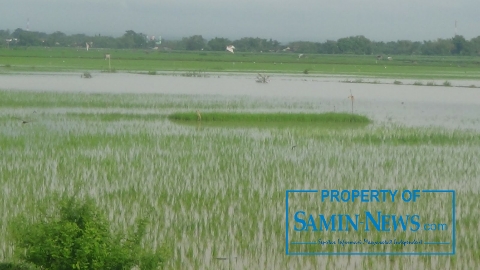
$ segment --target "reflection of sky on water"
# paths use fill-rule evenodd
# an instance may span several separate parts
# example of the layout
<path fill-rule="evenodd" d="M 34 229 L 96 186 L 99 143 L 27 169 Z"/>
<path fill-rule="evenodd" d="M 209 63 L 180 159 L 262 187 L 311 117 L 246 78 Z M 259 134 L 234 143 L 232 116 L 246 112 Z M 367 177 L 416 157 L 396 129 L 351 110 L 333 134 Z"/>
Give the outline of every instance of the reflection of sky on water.
<path fill-rule="evenodd" d="M 355 98 L 354 105 L 354 112 L 368 115 L 378 122 L 393 122 L 416 126 L 443 126 L 451 128 L 470 128 L 480 130 L 480 88 L 448 87 L 441 86 L 419 86 L 409 85 L 416 81 L 421 81 L 425 85 L 430 82 L 440 85 L 444 82 L 439 80 L 400 80 L 404 85 L 393 85 L 394 79 L 363 79 L 364 83 L 377 80 L 380 84 L 362 83 L 341 83 L 345 79 L 355 80 L 347 76 L 328 77 L 272 75 L 270 84 L 255 83 L 256 74 L 229 75 L 223 74 L 211 74 L 206 78 L 183 77 L 178 73 L 172 75 L 106 74 L 93 74 L 93 79 L 82 79 L 79 74 L 43 74 L 35 73 L 27 75 L 0 75 L 1 89 L 95 93 L 155 93 L 189 95 L 203 95 L 194 101 L 215 100 L 228 103 L 235 96 L 241 96 L 245 102 L 268 103 L 267 110 L 323 111 L 351 111 L 351 101 L 347 98 L 351 92 Z M 472 81 L 449 80 L 453 86 L 465 86 L 474 85 L 480 87 L 480 80 Z"/>

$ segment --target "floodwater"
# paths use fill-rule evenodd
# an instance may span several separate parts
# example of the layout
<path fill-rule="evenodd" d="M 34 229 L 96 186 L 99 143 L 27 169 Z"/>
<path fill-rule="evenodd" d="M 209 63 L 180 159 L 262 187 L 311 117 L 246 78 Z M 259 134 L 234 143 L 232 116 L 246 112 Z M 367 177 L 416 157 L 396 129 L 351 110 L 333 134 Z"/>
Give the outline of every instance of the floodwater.
<path fill-rule="evenodd" d="M 131 74 L 127 73 L 92 73 L 92 79 L 81 78 L 80 73 L 33 73 L 31 74 L 0 74 L 0 89 L 12 90 L 49 91 L 95 93 L 153 93 L 191 95 L 222 96 L 234 99 L 237 96 L 246 96 L 254 99 L 261 98 L 282 100 L 286 103 L 318 102 L 319 111 L 351 111 L 351 101 L 347 98 L 351 93 L 354 97 L 354 112 L 370 116 L 377 122 L 391 122 L 404 124 L 410 126 L 441 126 L 451 128 L 462 128 L 480 130 L 480 88 L 457 87 L 474 85 L 480 87 L 480 80 L 463 81 L 449 80 L 453 87 L 442 86 L 443 80 L 419 80 L 425 85 L 430 81 L 440 86 L 420 86 L 410 85 L 417 80 L 401 80 L 403 85 L 393 85 L 394 79 L 364 79 L 364 82 L 371 82 L 375 80 L 379 83 L 346 83 L 341 81 L 356 79 L 351 76 L 335 76 L 335 77 L 271 75 L 269 84 L 256 83 L 256 74 L 215 74 L 209 73 L 207 77 L 184 77 L 174 73 L 159 75 Z"/>

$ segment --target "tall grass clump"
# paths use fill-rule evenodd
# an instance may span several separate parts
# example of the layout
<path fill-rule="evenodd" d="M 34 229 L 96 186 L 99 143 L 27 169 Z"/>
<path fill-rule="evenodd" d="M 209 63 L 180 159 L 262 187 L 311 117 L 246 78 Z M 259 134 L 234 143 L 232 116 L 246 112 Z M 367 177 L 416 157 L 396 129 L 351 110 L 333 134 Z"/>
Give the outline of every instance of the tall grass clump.
<path fill-rule="evenodd" d="M 450 87 L 452 86 L 451 82 L 447 81 L 444 81 L 443 84 L 443 86 Z"/>
<path fill-rule="evenodd" d="M 106 218 L 96 207 L 90 199 L 82 201 L 64 197 L 59 203 L 58 212 L 50 217 L 42 217 L 42 220 L 35 223 L 29 223 L 23 216 L 19 218 L 12 227 L 13 237 L 19 249 L 17 250 L 20 259 L 44 269 L 130 269 L 136 266 L 146 269 L 155 269 L 162 265 L 166 258 L 165 252 L 159 251 L 155 253 L 147 252 L 141 245 L 141 241 L 146 232 L 146 223 L 142 220 L 138 220 L 136 228 L 126 236 L 112 234 Z"/>
<path fill-rule="evenodd" d="M 90 72 L 85 72 L 80 76 L 83 78 L 92 78 L 92 76 Z"/>
<path fill-rule="evenodd" d="M 201 122 L 212 122 L 216 121 L 221 122 L 256 122 L 260 123 L 265 122 L 295 122 L 328 123 L 346 123 L 350 122 L 361 123 L 369 123 L 372 121 L 367 117 L 362 115 L 358 115 L 346 113 L 323 113 L 319 114 L 299 113 L 239 113 L 217 112 L 202 113 Z M 174 121 L 198 121 L 198 115 L 194 112 L 184 112 L 180 113 L 169 114 L 168 119 Z"/>
<path fill-rule="evenodd" d="M 423 83 L 420 81 L 416 81 L 412 84 L 418 86 L 423 86 Z"/>
<path fill-rule="evenodd" d="M 209 77 L 207 73 L 203 71 L 190 71 L 180 74 L 181 76 L 186 77 L 205 77 L 203 78 Z"/>

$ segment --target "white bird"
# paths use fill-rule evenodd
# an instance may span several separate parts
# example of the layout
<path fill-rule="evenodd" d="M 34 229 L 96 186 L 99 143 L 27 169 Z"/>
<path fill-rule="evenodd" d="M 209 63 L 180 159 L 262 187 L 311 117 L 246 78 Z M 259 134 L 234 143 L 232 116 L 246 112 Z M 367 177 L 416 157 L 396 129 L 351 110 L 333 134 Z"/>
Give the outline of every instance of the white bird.
<path fill-rule="evenodd" d="M 232 45 L 230 45 L 226 47 L 226 50 L 232 53 L 234 53 L 234 51 L 235 47 Z"/>

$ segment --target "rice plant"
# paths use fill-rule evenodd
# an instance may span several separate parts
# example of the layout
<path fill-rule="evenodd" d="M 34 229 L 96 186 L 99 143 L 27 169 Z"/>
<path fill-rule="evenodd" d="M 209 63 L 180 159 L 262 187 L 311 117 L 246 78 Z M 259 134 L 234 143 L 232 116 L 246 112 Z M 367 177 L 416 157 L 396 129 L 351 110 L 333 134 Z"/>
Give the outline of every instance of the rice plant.
<path fill-rule="evenodd" d="M 473 131 L 428 127 L 417 128 L 376 123 L 366 127 L 323 128 L 319 125 L 293 125 L 264 127 L 264 121 L 248 127 L 205 126 L 209 115 L 238 112 L 242 118 L 247 113 L 259 114 L 266 111 L 274 116 L 281 107 L 284 112 L 315 111 L 315 104 L 307 102 L 290 103 L 284 99 L 246 99 L 241 97 L 79 94 L 0 92 L 2 106 L 0 113 L 0 185 L 0 262 L 15 262 L 15 245 L 9 234 L 12 222 L 18 215 L 26 215 L 28 220 L 35 223 L 43 220 L 56 210 L 51 202 L 53 194 L 91 198 L 105 212 L 112 231 L 125 233 L 134 228 L 138 217 L 149 217 L 141 245 L 146 250 L 156 251 L 171 242 L 171 259 L 165 262 L 167 269 L 346 269 L 356 268 L 381 269 L 472 269 L 480 264 L 478 195 L 480 190 L 480 135 Z M 285 190 L 290 189 L 325 189 L 377 188 L 382 189 L 453 189 L 457 191 L 457 255 L 451 256 L 285 256 Z M 432 199 L 418 204 L 380 205 L 379 210 L 417 213 L 429 220 L 442 219 L 447 221 L 451 206 L 441 199 L 432 205 Z M 307 200 L 303 206 L 315 211 L 352 213 L 365 210 L 365 205 L 320 204 L 318 200 Z M 169 119 L 172 114 L 183 112 L 197 124 L 196 110 L 201 111 L 201 127 L 184 125 Z M 36 121 L 23 125 L 11 116 L 25 116 L 33 110 L 42 111 Z M 383 251 L 389 249 L 378 245 L 364 245 L 358 251 Z M 367 235 L 358 233 L 358 237 L 384 238 L 386 233 L 377 231 Z M 410 247 L 391 247 L 392 250 L 409 251 Z M 331 246 L 326 248 L 334 251 L 340 248 Z M 410 236 L 397 233 L 396 238 Z M 435 251 L 435 247 L 425 247 L 429 251 Z"/>

